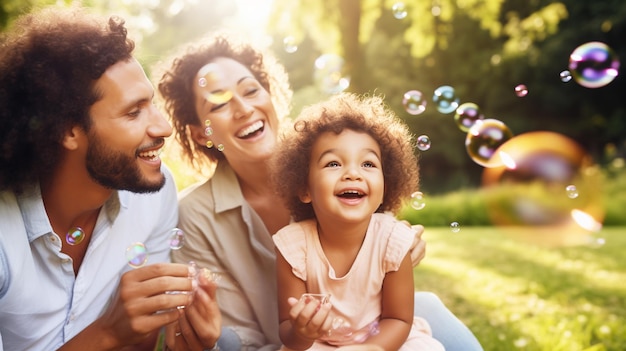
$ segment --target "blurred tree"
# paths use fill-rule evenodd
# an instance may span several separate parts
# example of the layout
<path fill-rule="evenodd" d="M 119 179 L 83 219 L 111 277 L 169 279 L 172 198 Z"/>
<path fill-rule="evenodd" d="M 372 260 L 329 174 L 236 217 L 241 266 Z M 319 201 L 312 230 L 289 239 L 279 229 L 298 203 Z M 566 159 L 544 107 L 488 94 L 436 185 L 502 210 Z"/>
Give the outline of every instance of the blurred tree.
<path fill-rule="evenodd" d="M 621 0 L 582 1 L 510 0 L 416 0 L 404 3 L 407 17 L 397 18 L 391 7 L 401 2 L 390 0 L 337 0 L 303 1 L 274 0 L 274 18 L 270 29 L 277 39 L 288 35 L 308 39 L 307 53 L 313 55 L 330 52 L 342 55 L 346 61 L 346 75 L 352 79 L 348 90 L 360 93 L 376 93 L 385 95 L 388 104 L 404 118 L 416 134 L 427 134 L 432 142 L 432 149 L 421 153 L 422 183 L 424 191 L 437 192 L 479 185 L 482 168 L 470 159 L 464 149 L 465 134 L 454 123 L 453 114 L 439 114 L 431 100 L 433 91 L 441 85 L 451 85 L 462 102 L 475 102 L 487 117 L 502 120 L 515 135 L 534 130 L 549 130 L 561 133 L 580 142 L 597 161 L 602 162 L 604 150 L 608 145 L 623 157 L 626 150 L 626 108 L 622 101 L 626 89 L 624 80 L 619 77 L 605 87 L 593 89 L 583 87 L 573 82 L 563 83 L 558 74 L 568 68 L 569 56 L 576 47 L 588 41 L 602 41 L 612 47 L 620 58 L 626 57 L 626 7 Z M 324 94 L 314 93 L 310 62 L 304 56 L 278 52 L 291 74 L 298 106 L 319 100 Z M 420 90 L 428 99 L 427 111 L 417 116 L 412 116 L 405 112 L 401 103 L 403 93 L 412 89 Z M 530 91 L 527 97 L 517 97 L 513 89 L 519 84 L 525 84 Z"/>
<path fill-rule="evenodd" d="M 502 120 L 515 135 L 534 130 L 551 130 L 576 139 L 599 163 L 609 163 L 616 157 L 626 158 L 626 106 L 623 102 L 626 81 L 620 76 L 606 86 L 595 89 L 586 88 L 573 81 L 564 84 L 558 74 L 568 68 L 570 54 L 577 46 L 590 41 L 602 41 L 609 45 L 623 61 L 626 56 L 626 6 L 622 0 L 581 1 L 577 0 L 416 0 L 402 2 L 395 0 L 273 0 L 268 32 L 272 37 L 271 47 L 288 70 L 294 90 L 293 116 L 305 105 L 319 101 L 328 95 L 314 81 L 314 62 L 321 54 L 332 53 L 339 55 L 345 60 L 343 75 L 350 78 L 349 92 L 383 94 L 388 104 L 408 123 L 416 135 L 427 134 L 433 146 L 421 154 L 422 190 L 432 193 L 479 185 L 482 168 L 468 157 L 464 147 L 465 134 L 457 127 L 452 114 L 441 114 L 435 108 L 431 94 L 441 85 L 453 86 L 461 102 L 475 102 L 486 117 Z M 147 70 L 181 44 L 194 40 L 217 28 L 237 26 L 238 4 L 228 0 L 212 0 L 209 7 L 204 0 L 87 0 L 80 3 L 98 8 L 101 12 L 122 14 L 138 42 L 138 53 Z M 0 5 L 0 30 L 5 29 L 17 15 L 39 6 L 54 4 L 73 4 L 73 0 L 1 0 Z M 416 116 L 408 114 L 402 105 L 403 92 L 416 89 L 422 92 L 428 101 L 426 111 Z M 285 51 L 283 41 L 288 36 L 296 40 L 297 51 Z M 526 97 L 516 97 L 513 88 L 524 83 L 530 91 Z M 404 8 L 404 13 L 393 8 Z"/>

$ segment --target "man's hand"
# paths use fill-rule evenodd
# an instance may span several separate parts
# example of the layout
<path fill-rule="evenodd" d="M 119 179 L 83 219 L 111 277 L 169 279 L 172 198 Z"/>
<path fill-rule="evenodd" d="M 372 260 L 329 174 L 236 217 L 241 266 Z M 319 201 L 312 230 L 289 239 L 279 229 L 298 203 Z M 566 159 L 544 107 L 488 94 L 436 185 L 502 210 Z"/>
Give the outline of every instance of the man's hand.
<path fill-rule="evenodd" d="M 198 274 L 198 285 L 193 297 L 192 303 L 185 308 L 179 311 L 180 317 L 177 322 L 171 324 L 166 327 L 166 344 L 169 349 L 178 351 L 189 350 L 202 350 L 209 349 L 215 346 L 221 333 L 221 314 L 216 299 L 217 284 L 211 280 L 204 274 Z"/>
<path fill-rule="evenodd" d="M 183 264 L 157 263 L 132 270 L 122 275 L 116 295 L 103 315 L 93 324 L 105 334 L 105 339 L 117 347 L 140 344 L 147 338 L 152 335 L 162 327 L 176 321 L 179 317 L 178 307 L 187 305 L 191 303 L 191 294 L 167 294 L 171 291 L 192 292 L 192 281 L 189 274 L 189 267 Z"/>

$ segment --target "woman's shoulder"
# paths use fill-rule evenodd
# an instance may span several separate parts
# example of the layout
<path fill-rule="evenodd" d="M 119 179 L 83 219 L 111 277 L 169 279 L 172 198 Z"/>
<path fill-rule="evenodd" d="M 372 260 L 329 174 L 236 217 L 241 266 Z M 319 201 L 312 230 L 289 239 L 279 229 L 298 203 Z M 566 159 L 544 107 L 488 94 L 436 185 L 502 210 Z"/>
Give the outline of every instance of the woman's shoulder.
<path fill-rule="evenodd" d="M 208 179 L 208 180 L 197 182 L 185 188 L 179 192 L 178 197 L 179 208 L 181 209 L 194 208 L 201 208 L 205 209 L 214 207 L 214 199 L 211 184 L 213 179 Z"/>

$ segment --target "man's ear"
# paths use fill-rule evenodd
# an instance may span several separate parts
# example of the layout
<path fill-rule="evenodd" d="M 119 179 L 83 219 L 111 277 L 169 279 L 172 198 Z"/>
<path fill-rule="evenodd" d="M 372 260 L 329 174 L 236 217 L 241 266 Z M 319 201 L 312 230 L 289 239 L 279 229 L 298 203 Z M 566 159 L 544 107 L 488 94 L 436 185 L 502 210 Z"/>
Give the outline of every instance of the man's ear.
<path fill-rule="evenodd" d="M 81 139 L 85 137 L 85 133 L 83 129 L 77 126 L 75 126 L 66 131 L 63 137 L 62 144 L 66 149 L 71 150 L 75 150 L 79 148 Z"/>
<path fill-rule="evenodd" d="M 299 198 L 301 202 L 306 203 L 311 203 L 311 198 L 308 192 L 308 191 L 305 192 L 299 195 Z"/>

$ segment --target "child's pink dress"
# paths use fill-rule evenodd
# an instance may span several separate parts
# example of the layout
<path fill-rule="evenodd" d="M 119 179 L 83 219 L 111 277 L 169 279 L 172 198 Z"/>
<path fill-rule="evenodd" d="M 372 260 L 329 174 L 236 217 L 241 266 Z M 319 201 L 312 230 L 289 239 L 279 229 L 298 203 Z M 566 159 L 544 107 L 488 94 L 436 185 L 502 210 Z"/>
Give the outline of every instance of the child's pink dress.
<path fill-rule="evenodd" d="M 294 274 L 305 282 L 308 293 L 331 293 L 332 313 L 348 322 L 354 331 L 350 337 L 328 338 L 316 341 L 310 350 L 332 350 L 340 346 L 363 342 L 363 331 L 369 330 L 380 318 L 381 311 L 383 278 L 387 272 L 396 271 L 407 253 L 414 239 L 414 230 L 389 215 L 377 213 L 372 216 L 362 247 L 349 271 L 344 277 L 337 277 L 333 268 L 326 258 L 318 238 L 316 220 L 308 220 L 291 224 L 278 231 L 273 237 L 275 245 L 291 266 Z M 406 342 L 400 350 L 405 351 L 444 351 L 443 345 L 433 338 L 429 324 L 421 317 L 414 317 L 413 326 Z"/>

